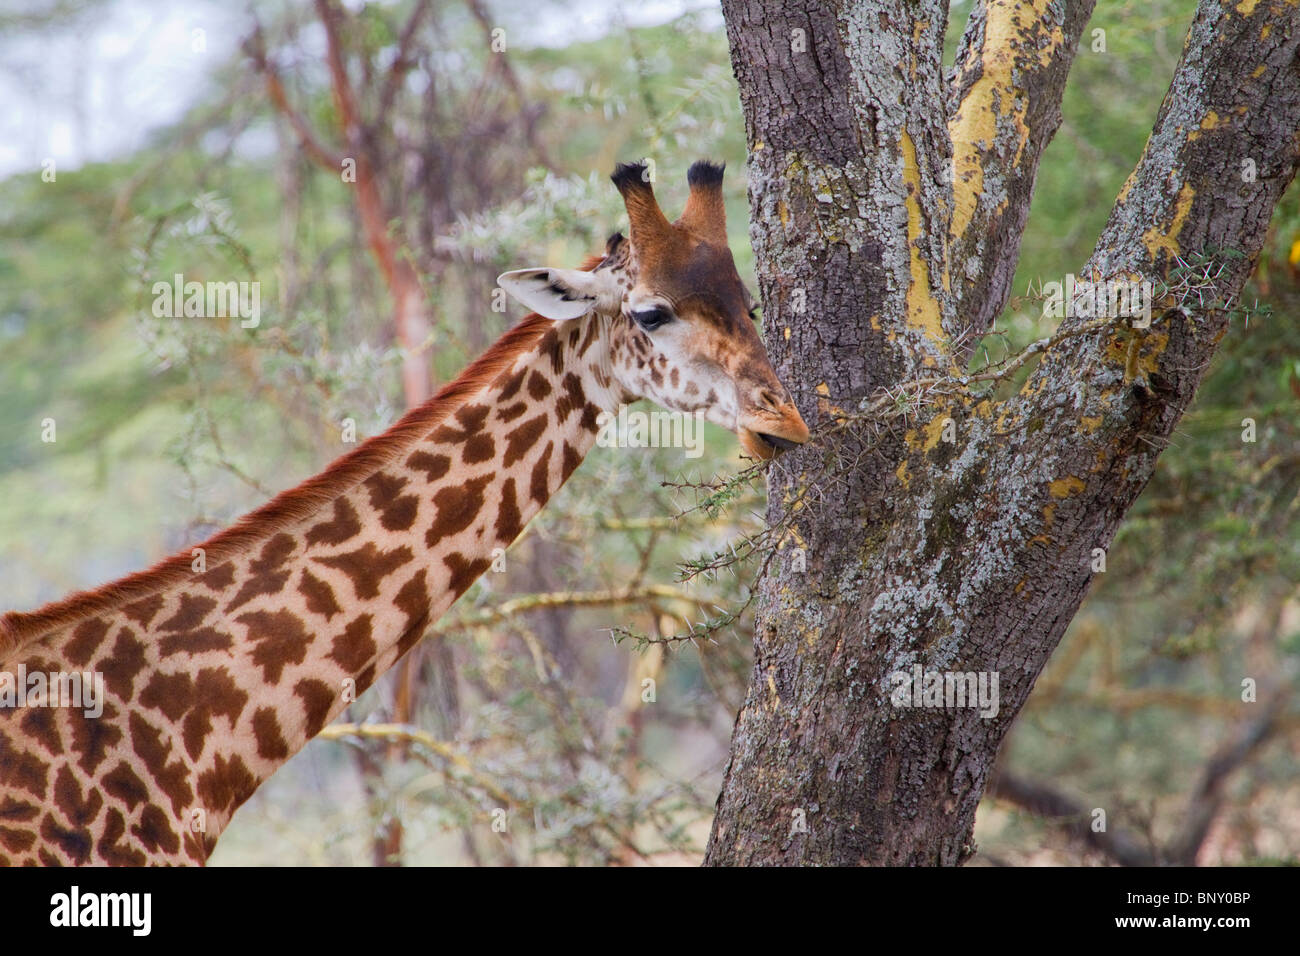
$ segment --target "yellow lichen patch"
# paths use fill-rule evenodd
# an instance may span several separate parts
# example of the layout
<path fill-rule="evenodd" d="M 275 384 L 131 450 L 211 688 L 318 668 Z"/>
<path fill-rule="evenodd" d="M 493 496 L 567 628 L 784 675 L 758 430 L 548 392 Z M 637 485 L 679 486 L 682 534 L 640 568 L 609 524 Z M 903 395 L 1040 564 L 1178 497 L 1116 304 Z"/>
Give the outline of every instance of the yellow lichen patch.
<path fill-rule="evenodd" d="M 1202 132 L 1213 130 L 1226 124 L 1227 119 L 1221 116 L 1215 111 L 1212 110 L 1207 112 L 1199 127 L 1189 133 L 1188 140 L 1191 141 L 1198 139 Z"/>
<path fill-rule="evenodd" d="M 1028 543 L 1032 545 L 1036 543 L 1040 544 L 1045 547 L 1051 545 L 1051 539 L 1048 535 L 1040 534 L 1031 538 Z"/>
<path fill-rule="evenodd" d="M 908 187 L 905 201 L 908 220 L 907 240 L 910 259 L 910 280 L 907 293 L 907 322 L 909 326 L 919 329 L 932 341 L 938 344 L 944 341 L 939 304 L 931 292 L 929 269 L 922 257 L 918 245 L 922 232 L 922 218 L 920 204 L 920 180 L 915 145 L 910 135 L 904 128 L 901 138 L 904 184 Z M 931 355 L 923 358 L 924 365 L 931 366 L 935 364 Z"/>
<path fill-rule="evenodd" d="M 1047 66 L 1064 41 L 1060 26 L 1047 27 L 1044 43 L 1043 26 L 1051 22 L 1048 12 L 1049 0 L 990 0 L 987 7 L 980 79 L 972 84 L 949 125 L 949 133 L 954 146 L 953 161 L 954 208 L 951 233 L 955 239 L 964 236 L 971 222 L 983 186 L 984 172 L 980 153 L 992 146 L 997 131 L 999 115 L 1010 119 L 1017 141 L 1013 165 L 1018 165 L 1030 134 L 1024 119 L 1029 100 L 1016 92 L 1025 85 L 1016 81 L 1017 64 L 1024 64 L 1024 54 L 1037 50 L 1038 66 Z"/>
<path fill-rule="evenodd" d="M 1050 528 L 1053 522 L 1056 505 L 1054 502 L 1050 502 L 1043 508 L 1043 515 L 1045 520 L 1045 524 Z"/>
<path fill-rule="evenodd" d="M 1265 73 L 1267 68 L 1265 65 L 1261 64 L 1252 72 L 1251 76 L 1253 79 L 1257 79 Z"/>
<path fill-rule="evenodd" d="M 1080 424 L 1081 430 L 1087 433 L 1095 432 L 1101 425 L 1103 421 L 1103 416 L 1083 416 L 1080 420 Z"/>
<path fill-rule="evenodd" d="M 790 220 L 790 216 L 787 204 L 783 200 L 779 200 L 777 210 L 780 221 L 783 228 L 788 227 Z"/>
<path fill-rule="evenodd" d="M 942 435 L 945 425 L 950 419 L 946 412 L 942 411 L 921 428 L 921 433 L 924 437 L 919 446 L 921 451 L 927 453 L 938 445 L 942 439 Z M 917 447 L 914 443 L 913 447 Z"/>
<path fill-rule="evenodd" d="M 827 383 L 822 382 L 815 386 L 815 391 L 822 396 L 829 396 L 830 392 Z"/>
<path fill-rule="evenodd" d="M 791 327 L 783 327 L 783 336 L 784 340 L 789 341 L 791 337 Z"/>
<path fill-rule="evenodd" d="M 896 470 L 896 477 L 905 488 L 910 482 L 910 477 L 909 464 L 907 460 L 903 460 L 898 466 Z"/>
<path fill-rule="evenodd" d="M 1258 0 L 1241 0 L 1236 6 L 1236 11 L 1244 16 L 1251 16 L 1258 5 Z"/>
<path fill-rule="evenodd" d="M 1143 241 L 1151 258 L 1155 259 L 1161 249 L 1168 251 L 1171 255 L 1179 255 L 1180 249 L 1177 239 L 1189 214 L 1196 191 L 1188 184 L 1184 184 L 1180 190 L 1176 200 L 1173 219 L 1164 230 L 1154 225 L 1143 233 Z"/>
<path fill-rule="evenodd" d="M 1024 383 L 1019 391 L 1020 396 L 1031 397 L 1037 392 L 1042 390 L 1046 383 L 1046 379 L 1040 375 L 1031 375 Z"/>
<path fill-rule="evenodd" d="M 1165 332 L 1149 331 L 1129 334 L 1117 334 L 1107 341 L 1103 356 L 1105 362 L 1123 367 L 1126 382 L 1155 373 L 1158 369 L 1161 356 L 1168 345 L 1169 337 Z"/>
<path fill-rule="evenodd" d="M 1054 480 L 1049 483 L 1049 492 L 1052 498 L 1065 499 L 1083 490 L 1086 486 L 1082 480 L 1074 476 L 1069 476 Z"/>
<path fill-rule="evenodd" d="M 869 319 L 870 326 L 873 330 L 878 332 L 881 331 L 881 325 L 879 315 L 873 314 Z"/>

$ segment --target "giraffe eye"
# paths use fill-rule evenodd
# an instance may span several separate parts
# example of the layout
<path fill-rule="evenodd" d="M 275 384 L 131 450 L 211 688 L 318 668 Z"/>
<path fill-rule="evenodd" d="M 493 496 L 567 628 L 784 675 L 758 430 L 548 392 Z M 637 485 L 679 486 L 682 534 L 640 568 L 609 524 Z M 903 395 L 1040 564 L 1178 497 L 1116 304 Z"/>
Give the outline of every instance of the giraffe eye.
<path fill-rule="evenodd" d="M 656 306 L 651 308 L 636 311 L 631 314 L 632 318 L 644 331 L 649 332 L 665 324 L 673 318 L 672 313 L 665 308 Z"/>

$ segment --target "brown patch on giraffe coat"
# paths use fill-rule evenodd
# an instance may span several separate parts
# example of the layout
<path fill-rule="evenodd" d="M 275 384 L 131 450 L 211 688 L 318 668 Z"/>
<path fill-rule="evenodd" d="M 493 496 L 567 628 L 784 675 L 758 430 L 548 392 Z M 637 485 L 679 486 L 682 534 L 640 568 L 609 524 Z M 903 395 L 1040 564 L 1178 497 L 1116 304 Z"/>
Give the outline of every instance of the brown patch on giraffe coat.
<path fill-rule="evenodd" d="M 171 800 L 174 814 L 180 816 L 193 800 L 193 791 L 189 783 L 186 765 L 181 759 L 169 761 L 173 749 L 171 741 L 165 738 L 163 730 L 155 727 L 134 710 L 127 715 L 132 747 L 143 763 L 158 789 Z"/>
<path fill-rule="evenodd" d="M 597 322 L 588 322 L 586 325 L 586 330 L 581 342 L 577 348 L 576 354 L 578 358 L 583 357 L 590 347 L 597 339 L 600 326 Z"/>
<path fill-rule="evenodd" d="M 495 530 L 497 538 L 507 544 L 514 541 L 522 530 L 523 524 L 522 516 L 517 502 L 514 478 L 509 478 L 502 484 L 501 495 L 501 502 L 496 519 Z"/>
<path fill-rule="evenodd" d="M 88 831 L 65 827 L 56 821 L 52 814 L 47 813 L 41 823 L 40 836 L 46 845 L 56 847 L 64 854 L 66 860 L 73 865 L 84 865 L 89 863 L 92 842 Z M 47 865 L 59 865 L 59 862 L 47 862 Z"/>
<path fill-rule="evenodd" d="M 37 805 L 20 801 L 10 795 L 6 795 L 0 805 L 0 822 L 23 823 L 31 820 L 38 816 L 40 811 Z"/>
<path fill-rule="evenodd" d="M 422 638 L 427 627 L 429 615 L 425 614 L 408 626 L 399 638 L 397 645 L 399 657 L 403 655 Z"/>
<path fill-rule="evenodd" d="M 582 410 L 586 405 L 586 396 L 580 377 L 573 372 L 569 372 L 562 378 L 563 393 L 557 400 L 555 404 L 557 421 L 562 425 L 572 412 Z"/>
<path fill-rule="evenodd" d="M 129 810 L 133 812 L 138 805 L 148 801 L 148 788 L 126 761 L 120 761 L 113 769 L 102 778 L 102 786 L 106 793 L 126 804 Z"/>
<path fill-rule="evenodd" d="M 318 523 L 308 530 L 305 539 L 308 546 L 319 544 L 332 545 L 341 544 L 360 533 L 361 525 L 355 509 L 344 497 L 340 496 L 333 501 L 333 516 L 331 520 Z"/>
<path fill-rule="evenodd" d="M 355 673 L 377 654 L 377 647 L 372 637 L 372 615 L 363 614 L 347 625 L 343 633 L 333 639 L 331 652 L 328 656 L 337 662 L 346 672 Z"/>
<path fill-rule="evenodd" d="M 394 599 L 394 606 L 407 615 L 408 630 L 414 621 L 428 617 L 430 603 L 425 569 L 421 568 L 407 581 L 402 585 Z"/>
<path fill-rule="evenodd" d="M 524 413 L 530 407 L 528 403 L 522 401 L 497 409 L 496 418 L 503 423 L 508 423 L 516 419 Z"/>
<path fill-rule="evenodd" d="M 549 358 L 552 373 L 558 376 L 564 370 L 564 350 L 562 341 L 557 331 L 554 328 L 538 347 L 542 354 Z"/>
<path fill-rule="evenodd" d="M 563 457 L 561 481 L 566 481 L 573 472 L 582 463 L 582 455 L 567 442 L 563 442 Z"/>
<path fill-rule="evenodd" d="M 380 472 L 373 475 L 362 483 L 368 488 L 370 505 L 379 513 L 381 526 L 390 531 L 399 531 L 409 529 L 416 519 L 419 506 L 419 498 L 412 494 L 400 495 L 401 490 L 409 483 L 409 478 Z"/>
<path fill-rule="evenodd" d="M 527 383 L 529 396 L 536 402 L 540 402 L 550 395 L 553 389 L 551 383 L 540 372 L 533 370 L 528 377 Z"/>
<path fill-rule="evenodd" d="M 155 594 L 124 605 L 122 609 L 124 614 L 142 627 L 147 627 L 165 603 L 163 594 Z"/>
<path fill-rule="evenodd" d="M 427 546 L 432 548 L 440 541 L 469 527 L 482 509 L 484 502 L 484 489 L 492 479 L 493 475 L 485 475 L 458 485 L 452 485 L 438 490 L 432 498 L 437 511 L 433 526 L 426 532 L 425 541 Z"/>
<path fill-rule="evenodd" d="M 115 808 L 109 808 L 104 831 L 96 845 L 96 851 L 100 859 L 109 866 L 143 866 L 148 861 L 144 853 L 130 846 L 120 846 L 119 844 L 126 831 L 125 820 L 120 811 Z"/>
<path fill-rule="evenodd" d="M 147 665 L 145 643 L 137 638 L 131 630 L 124 626 L 119 632 L 110 655 L 99 662 L 98 669 L 104 676 L 105 686 L 114 697 L 125 703 L 130 703 L 134 694 L 134 681 L 137 676 Z"/>
<path fill-rule="evenodd" d="M 451 462 L 450 457 L 444 454 L 433 454 L 423 451 L 417 451 L 409 456 L 406 460 L 406 465 L 414 470 L 425 471 L 428 482 L 434 482 L 447 474 L 450 468 Z"/>
<path fill-rule="evenodd" d="M 376 673 L 375 665 L 372 663 L 356 677 L 356 691 L 358 697 L 368 689 L 373 683 Z"/>
<path fill-rule="evenodd" d="M 23 853 L 30 850 L 36 839 L 36 835 L 28 826 L 22 829 L 0 826 L 0 844 L 10 851 L 16 853 Z M 20 803 L 7 796 L 5 802 L 0 805 L 0 821 L 8 820 L 18 824 L 24 824 L 39 815 L 39 808 L 33 804 Z"/>
<path fill-rule="evenodd" d="M 131 833 L 143 846 L 147 853 L 157 853 L 161 851 L 166 854 L 175 854 L 180 848 L 180 840 L 168 816 L 157 805 L 149 804 L 142 811 L 140 823 L 131 828 Z"/>
<path fill-rule="evenodd" d="M 523 386 L 526 380 L 529 370 L 525 368 L 511 375 L 506 381 L 497 395 L 497 400 L 498 404 L 510 401 L 520 390 Z"/>
<path fill-rule="evenodd" d="M 548 422 L 548 415 L 544 412 L 524 422 L 506 434 L 507 448 L 502 461 L 502 467 L 508 468 L 515 462 L 522 458 L 527 451 L 534 446 L 546 431 Z"/>
<path fill-rule="evenodd" d="M 253 727 L 259 756 L 268 760 L 280 760 L 289 756 L 290 752 L 287 742 L 283 738 L 277 713 L 273 708 L 265 707 L 255 710 L 253 718 Z"/>
<path fill-rule="evenodd" d="M 459 596 L 483 573 L 490 567 L 491 561 L 485 558 L 468 559 L 457 551 L 443 557 L 444 563 L 449 569 L 451 573 L 449 587 L 454 595 Z"/>
<path fill-rule="evenodd" d="M 94 822 L 103 806 L 103 796 L 92 786 L 84 791 L 69 767 L 65 765 L 60 767 L 56 775 L 53 793 L 53 802 L 65 819 L 72 827 L 83 831 Z"/>
<path fill-rule="evenodd" d="M 197 787 L 200 800 L 210 811 L 221 812 L 231 811 L 243 803 L 256 788 L 258 782 L 238 755 L 232 755 L 227 759 L 217 753 L 212 767 L 198 778 Z"/>
<path fill-rule="evenodd" d="M 253 663 L 262 668 L 263 678 L 271 684 L 279 683 L 285 665 L 301 663 L 306 654 L 307 646 L 311 639 L 301 620 L 290 611 L 282 609 L 277 611 L 258 611 L 246 613 L 236 619 L 239 623 L 247 625 L 247 642 L 254 647 L 251 656 Z"/>
<path fill-rule="evenodd" d="M 192 704 L 185 717 L 182 727 L 182 737 L 187 753 L 192 760 L 197 760 L 212 729 L 212 718 L 226 716 L 234 729 L 248 699 L 248 694 L 239 687 L 224 668 L 206 668 L 201 670 L 195 680 Z"/>
<path fill-rule="evenodd" d="M 341 613 L 342 609 L 337 602 L 333 589 L 328 583 L 312 574 L 309 569 L 304 567 L 302 577 L 298 586 L 298 591 L 307 598 L 307 609 L 321 615 L 330 620 L 337 613 Z"/>
<path fill-rule="evenodd" d="M 140 706 L 160 711 L 170 720 L 174 722 L 180 720 L 188 708 L 194 682 L 188 673 L 182 672 L 169 674 L 156 671 L 151 677 L 141 694 Z"/>
<path fill-rule="evenodd" d="M 55 719 L 55 709 L 48 707 L 35 707 L 29 709 L 19 723 L 19 727 L 29 739 L 34 740 L 53 756 L 60 756 L 63 752 L 63 744 L 60 736 L 58 723 Z"/>
<path fill-rule="evenodd" d="M 305 729 L 307 738 L 314 737 L 321 729 L 337 696 L 329 685 L 317 679 L 305 678 L 295 684 L 294 692 L 303 702 L 306 719 Z"/>
<path fill-rule="evenodd" d="M 107 757 L 110 750 L 116 747 L 122 738 L 122 731 L 113 723 L 119 712 L 112 704 L 105 702 L 101 716 L 97 719 L 88 717 L 79 709 L 72 709 L 66 712 L 65 723 L 71 730 L 71 750 L 81 755 L 78 764 L 87 774 L 93 775 L 99 766 Z"/>
<path fill-rule="evenodd" d="M 198 864 L 202 865 L 215 847 L 216 843 L 216 836 L 207 832 L 195 833 L 187 828 L 182 836 L 183 850 L 188 858 Z"/>
<path fill-rule="evenodd" d="M 545 504 L 550 497 L 549 478 L 549 464 L 554 442 L 548 441 L 544 450 L 533 466 L 530 478 L 530 497 L 539 504 Z"/>
<path fill-rule="evenodd" d="M 109 632 L 110 626 L 108 621 L 96 617 L 82 622 L 72 631 L 72 637 L 64 647 L 63 653 L 68 662 L 78 667 L 85 667 Z"/>
<path fill-rule="evenodd" d="M 158 625 L 158 629 L 164 631 L 188 631 L 199 627 L 211 611 L 217 607 L 217 601 L 211 598 L 198 596 L 188 593 L 182 593 L 177 611 L 169 618 Z"/>
<path fill-rule="evenodd" d="M 414 559 L 412 549 L 404 545 L 390 550 L 382 551 L 372 542 L 368 542 L 357 550 L 338 555 L 314 558 L 318 563 L 338 570 L 351 579 L 357 597 L 361 599 L 371 599 L 379 595 L 379 584 L 383 578 Z"/>
<path fill-rule="evenodd" d="M 225 607 L 225 613 L 229 614 L 258 596 L 278 594 L 282 592 L 293 570 L 284 566 L 297 547 L 294 537 L 286 533 L 280 533 L 269 539 L 263 547 L 259 557 L 250 563 L 249 575 L 235 596 Z"/>
<path fill-rule="evenodd" d="M 467 464 L 475 464 L 490 460 L 495 454 L 495 442 L 491 435 L 484 433 L 471 437 L 465 444 L 462 456 L 462 460 Z"/>
<path fill-rule="evenodd" d="M 15 754 L 10 741 L 0 733 L 0 752 L 5 753 L 4 779 L 10 786 L 28 791 L 39 799 L 44 800 L 48 786 L 48 775 L 49 765 L 34 754 L 24 751 Z"/>
<path fill-rule="evenodd" d="M 465 405 L 455 411 L 454 417 L 457 426 L 449 422 L 430 432 L 430 439 L 438 443 L 456 444 L 466 441 L 472 436 L 481 431 L 491 410 L 489 405 L 477 403 Z"/>
<path fill-rule="evenodd" d="M 232 562 L 226 561 L 210 569 L 197 577 L 198 583 L 211 590 L 220 592 L 225 590 L 235 581 L 235 570 Z"/>
<path fill-rule="evenodd" d="M 163 655 L 170 655 L 179 652 L 184 652 L 192 655 L 214 650 L 227 650 L 233 645 L 233 638 L 227 633 L 209 627 L 187 632 L 182 632 L 166 636 L 159 643 L 159 649 Z"/>

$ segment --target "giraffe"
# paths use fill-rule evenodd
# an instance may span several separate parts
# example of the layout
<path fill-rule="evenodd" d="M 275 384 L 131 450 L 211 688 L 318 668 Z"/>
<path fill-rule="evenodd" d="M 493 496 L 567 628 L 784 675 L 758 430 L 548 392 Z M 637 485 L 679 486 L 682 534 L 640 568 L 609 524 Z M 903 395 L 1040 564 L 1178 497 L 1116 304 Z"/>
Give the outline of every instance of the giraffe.
<path fill-rule="evenodd" d="M 611 178 L 622 196 L 631 229 L 578 269 L 532 268 L 503 273 L 498 284 L 532 311 L 435 397 L 301 484 L 280 494 L 202 544 L 201 568 L 187 549 L 142 572 L 31 611 L 0 616 L 0 679 L 15 691 L 18 672 L 101 676 L 105 693 L 97 708 L 0 705 L 0 864 L 84 865 L 203 864 L 236 809 L 276 770 L 420 639 L 426 629 L 489 567 L 492 549 L 508 547 L 595 445 L 600 415 L 642 397 L 734 430 L 749 454 L 764 458 L 808 441 L 809 430 L 774 372 L 752 321 L 752 305 L 727 246 L 721 165 L 699 160 L 688 169 L 689 196 L 681 217 L 670 223 L 658 205 L 645 164 L 619 164 Z"/>

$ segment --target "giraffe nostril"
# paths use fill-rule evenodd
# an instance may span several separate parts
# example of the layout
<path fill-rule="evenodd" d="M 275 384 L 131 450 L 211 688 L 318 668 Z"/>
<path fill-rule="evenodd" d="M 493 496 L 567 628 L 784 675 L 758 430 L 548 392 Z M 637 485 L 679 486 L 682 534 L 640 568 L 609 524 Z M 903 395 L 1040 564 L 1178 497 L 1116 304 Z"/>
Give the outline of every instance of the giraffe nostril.
<path fill-rule="evenodd" d="M 762 388 L 755 394 L 755 404 L 768 411 L 778 411 L 783 402 L 782 398 L 770 389 Z"/>

